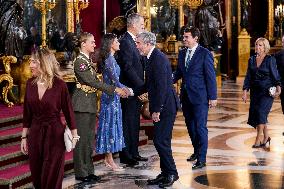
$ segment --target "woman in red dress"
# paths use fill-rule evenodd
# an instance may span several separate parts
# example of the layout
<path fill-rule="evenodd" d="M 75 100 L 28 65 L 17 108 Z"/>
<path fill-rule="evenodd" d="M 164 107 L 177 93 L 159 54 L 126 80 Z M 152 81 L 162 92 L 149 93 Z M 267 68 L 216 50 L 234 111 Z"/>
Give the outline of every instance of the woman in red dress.
<path fill-rule="evenodd" d="M 46 48 L 42 48 L 34 52 L 31 57 L 30 66 L 33 77 L 27 81 L 26 93 L 25 95 L 23 117 L 23 126 L 21 146 L 21 151 L 29 156 L 30 167 L 33 185 L 37 189 L 61 189 L 64 173 L 65 148 L 64 139 L 64 132 L 65 128 L 62 123 L 60 117 L 61 110 L 62 111 L 73 136 L 73 145 L 75 145 L 78 139 L 77 130 L 75 126 L 74 114 L 71 101 L 66 84 L 60 77 L 58 63 L 53 53 L 52 53 Z"/>

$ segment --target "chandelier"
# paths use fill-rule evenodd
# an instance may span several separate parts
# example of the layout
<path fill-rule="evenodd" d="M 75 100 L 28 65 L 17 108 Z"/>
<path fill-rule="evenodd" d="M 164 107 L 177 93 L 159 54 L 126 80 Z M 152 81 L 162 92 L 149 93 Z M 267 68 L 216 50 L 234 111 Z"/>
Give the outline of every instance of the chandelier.
<path fill-rule="evenodd" d="M 203 0 L 169 0 L 169 4 L 173 7 L 177 8 L 181 6 L 185 5 L 189 6 L 190 9 L 195 9 L 199 7 L 201 4 L 202 6 Z"/>

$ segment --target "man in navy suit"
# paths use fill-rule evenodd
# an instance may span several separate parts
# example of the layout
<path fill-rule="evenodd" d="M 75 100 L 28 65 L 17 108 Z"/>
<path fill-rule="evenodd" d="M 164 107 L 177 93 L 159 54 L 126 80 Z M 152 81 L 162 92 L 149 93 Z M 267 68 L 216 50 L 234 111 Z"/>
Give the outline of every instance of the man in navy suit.
<path fill-rule="evenodd" d="M 186 161 L 192 161 L 197 160 L 191 169 L 198 169 L 206 166 L 206 157 L 208 145 L 208 131 L 207 126 L 208 108 L 217 106 L 217 97 L 216 76 L 215 74 L 213 57 L 210 51 L 200 46 L 198 42 L 200 35 L 198 28 L 193 27 L 184 29 L 183 40 L 185 48 L 180 51 L 178 57 L 178 65 L 176 70 L 173 75 L 174 83 L 181 79 L 182 79 L 181 90 L 181 97 L 182 109 L 189 135 L 195 152 Z"/>
<path fill-rule="evenodd" d="M 160 163 L 161 173 L 154 179 L 148 180 L 148 184 L 153 185 L 158 184 L 162 188 L 170 186 L 179 178 L 174 160 L 172 155 L 171 144 L 172 132 L 177 110 L 179 106 L 179 101 L 174 88 L 173 89 L 172 73 L 171 66 L 169 61 L 165 54 L 164 54 L 159 50 L 155 48 L 156 38 L 154 34 L 150 32 L 143 32 L 137 36 L 136 42 L 138 50 L 140 51 L 141 55 L 147 56 L 148 61 L 145 66 L 145 84 L 144 89 L 148 91 L 149 105 L 149 110 L 152 116 L 154 127 L 154 136 L 153 141 L 156 149 L 160 157 Z"/>
<path fill-rule="evenodd" d="M 143 58 L 140 54 L 137 48 L 135 43 L 136 35 L 144 31 L 144 18 L 140 15 L 135 13 L 128 16 L 127 21 L 127 31 L 120 40 L 120 49 L 118 53 L 117 61 L 121 69 L 120 82 L 126 86 L 133 89 L 144 85 L 144 77 Z M 120 162 L 126 164 L 130 166 L 138 165 L 138 161 L 147 161 L 148 159 L 139 155 L 138 150 L 139 139 L 140 117 L 140 111 L 142 103 L 140 101 L 137 96 L 133 96 L 126 99 L 121 99 L 122 113 L 123 132 L 125 141 L 125 147 L 120 154 Z"/>

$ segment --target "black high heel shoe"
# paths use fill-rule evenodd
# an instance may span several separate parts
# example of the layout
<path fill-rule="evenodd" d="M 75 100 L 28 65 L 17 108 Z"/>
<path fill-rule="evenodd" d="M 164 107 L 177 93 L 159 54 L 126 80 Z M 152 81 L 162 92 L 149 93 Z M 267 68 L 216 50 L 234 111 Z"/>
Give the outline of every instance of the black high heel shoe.
<path fill-rule="evenodd" d="M 260 144 L 258 145 L 254 144 L 253 146 L 252 144 L 252 148 L 262 148 L 263 146 L 262 145 L 264 144 Z"/>
<path fill-rule="evenodd" d="M 267 142 L 268 143 L 270 147 L 271 138 L 269 136 L 268 138 L 262 145 L 261 143 L 261 147 L 266 147 Z"/>

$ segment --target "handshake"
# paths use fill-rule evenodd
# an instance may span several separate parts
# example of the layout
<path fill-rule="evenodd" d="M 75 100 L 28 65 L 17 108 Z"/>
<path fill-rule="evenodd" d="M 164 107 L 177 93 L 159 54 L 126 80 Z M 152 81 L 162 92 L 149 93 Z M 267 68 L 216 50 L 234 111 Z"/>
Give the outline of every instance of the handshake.
<path fill-rule="evenodd" d="M 120 88 L 116 87 L 115 91 L 120 97 L 124 98 L 128 98 L 128 96 L 134 96 L 133 91 L 131 88 L 127 88 L 127 87 Z"/>

